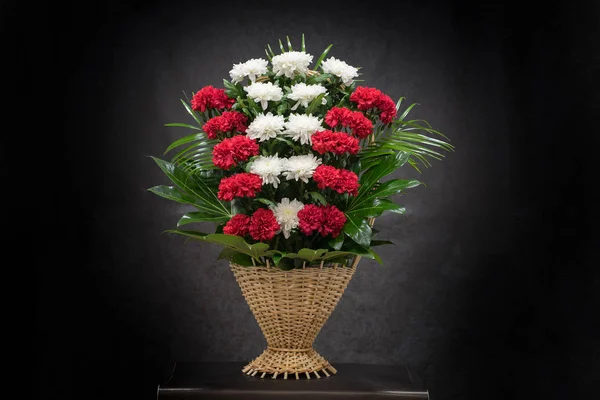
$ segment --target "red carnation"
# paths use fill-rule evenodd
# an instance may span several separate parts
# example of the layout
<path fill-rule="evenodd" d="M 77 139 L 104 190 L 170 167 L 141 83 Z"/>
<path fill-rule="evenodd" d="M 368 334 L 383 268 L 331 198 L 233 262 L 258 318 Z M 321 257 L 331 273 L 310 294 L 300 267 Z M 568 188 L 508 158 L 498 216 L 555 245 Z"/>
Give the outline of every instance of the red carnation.
<path fill-rule="evenodd" d="M 323 224 L 323 215 L 322 208 L 312 204 L 307 204 L 299 211 L 297 215 L 299 220 L 299 228 L 302 233 L 308 236 L 312 234 L 314 231 L 318 231 L 322 228 Z"/>
<path fill-rule="evenodd" d="M 242 214 L 236 214 L 227 222 L 223 229 L 223 233 L 231 235 L 235 235 L 243 237 L 248 234 L 250 222 L 251 218 L 249 216 Z"/>
<path fill-rule="evenodd" d="M 322 236 L 326 236 L 330 233 L 334 238 L 339 235 L 343 227 L 346 222 L 346 217 L 343 212 L 333 205 L 329 205 L 322 208 L 323 220 L 323 224 L 319 231 Z"/>
<path fill-rule="evenodd" d="M 346 218 L 343 212 L 333 205 L 323 206 L 318 206 L 311 204 L 307 204 L 298 212 L 299 228 L 302 233 L 309 236 L 316 232 L 320 233 L 323 236 L 332 235 L 332 237 L 337 237 L 340 233 L 346 221 Z"/>
<path fill-rule="evenodd" d="M 210 139 L 216 139 L 221 134 L 235 133 L 236 132 L 245 133 L 247 128 L 247 117 L 242 113 L 235 111 L 225 111 L 222 115 L 213 117 L 206 122 L 202 127 L 204 131 Z"/>
<path fill-rule="evenodd" d="M 368 87 L 364 87 L 358 86 L 355 90 L 350 97 L 350 101 L 357 103 L 357 107 L 359 110 L 366 111 L 375 108 L 379 99 L 382 94 L 382 92 L 377 89 Z"/>
<path fill-rule="evenodd" d="M 373 133 L 373 124 L 362 112 L 358 111 L 353 111 L 350 116 L 348 125 L 352 131 L 353 134 L 360 138 L 364 138 L 368 136 Z"/>
<path fill-rule="evenodd" d="M 249 231 L 250 235 L 254 240 L 261 241 L 271 240 L 280 228 L 272 210 L 263 208 L 259 208 L 252 216 L 249 227 Z"/>
<path fill-rule="evenodd" d="M 373 132 L 373 123 L 359 111 L 352 111 L 346 108 L 336 107 L 332 107 L 327 113 L 324 118 L 326 124 L 333 128 L 338 126 L 349 127 L 354 135 L 360 138 L 365 138 Z"/>
<path fill-rule="evenodd" d="M 320 189 L 330 188 L 341 194 L 347 192 L 354 197 L 358 194 L 358 177 L 354 172 L 343 169 L 336 169 L 335 167 L 326 165 L 321 165 L 316 168 L 314 173 L 313 178 L 318 185 L 319 190 Z"/>
<path fill-rule="evenodd" d="M 382 94 L 379 99 L 377 103 L 377 107 L 380 111 L 379 117 L 381 121 L 385 124 L 390 123 L 396 117 L 397 113 L 396 105 L 390 97 L 384 94 Z"/>
<path fill-rule="evenodd" d="M 350 97 L 350 100 L 356 103 L 359 110 L 366 111 L 373 109 L 375 109 L 375 113 L 378 114 L 381 121 L 386 124 L 391 122 L 395 118 L 397 113 L 396 106 L 392 99 L 377 89 L 373 88 L 358 86 Z"/>
<path fill-rule="evenodd" d="M 240 173 L 221 179 L 219 186 L 219 191 L 217 195 L 220 200 L 230 201 L 237 197 L 248 197 L 252 198 L 255 197 L 256 193 L 260 191 L 262 187 L 262 178 L 258 175 L 250 173 Z"/>
<path fill-rule="evenodd" d="M 337 154 L 343 154 L 347 152 L 351 154 L 356 154 L 360 149 L 360 147 L 357 139 L 343 132 L 333 132 L 329 130 L 325 130 L 323 131 L 319 131 L 312 135 L 312 148 L 320 154 L 323 154 L 327 152 L 331 152 Z"/>
<path fill-rule="evenodd" d="M 213 151 L 213 164 L 222 169 L 228 170 L 233 166 L 237 166 L 239 162 L 245 161 L 259 153 L 259 147 L 255 140 L 251 139 L 246 136 L 239 135 L 231 138 L 226 138 L 220 143 L 214 146 Z"/>
<path fill-rule="evenodd" d="M 349 108 L 336 107 L 332 107 L 326 114 L 324 118 L 325 123 L 331 127 L 331 128 L 335 128 L 337 126 L 348 126 L 349 117 L 352 112 Z"/>
<path fill-rule="evenodd" d="M 247 116 L 240 112 L 236 111 L 224 111 L 221 116 L 227 120 L 231 126 L 233 130 L 235 130 L 241 133 L 245 133 L 248 125 L 248 120 Z"/>
<path fill-rule="evenodd" d="M 216 110 L 229 109 L 234 104 L 235 100 L 227 96 L 224 89 L 217 89 L 210 85 L 203 88 L 194 94 L 191 102 L 193 110 L 204 112 L 208 109 L 218 109 Z"/>

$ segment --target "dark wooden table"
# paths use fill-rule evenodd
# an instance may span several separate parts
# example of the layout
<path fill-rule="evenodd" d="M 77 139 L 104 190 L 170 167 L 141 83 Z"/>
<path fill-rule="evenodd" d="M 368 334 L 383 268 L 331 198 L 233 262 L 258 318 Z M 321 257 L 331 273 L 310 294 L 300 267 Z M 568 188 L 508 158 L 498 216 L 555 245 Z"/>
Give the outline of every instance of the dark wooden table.
<path fill-rule="evenodd" d="M 238 399 L 242 400 L 275 399 L 310 399 L 314 400 L 327 399 L 429 399 L 428 391 L 423 388 L 418 378 L 404 366 L 397 366 L 362 364 L 335 364 L 338 373 L 329 377 L 306 379 L 273 379 L 247 376 L 240 371 L 245 363 L 225 362 L 223 363 L 176 363 L 172 375 L 168 381 L 158 386 L 157 395 L 158 400 L 169 399 Z"/>

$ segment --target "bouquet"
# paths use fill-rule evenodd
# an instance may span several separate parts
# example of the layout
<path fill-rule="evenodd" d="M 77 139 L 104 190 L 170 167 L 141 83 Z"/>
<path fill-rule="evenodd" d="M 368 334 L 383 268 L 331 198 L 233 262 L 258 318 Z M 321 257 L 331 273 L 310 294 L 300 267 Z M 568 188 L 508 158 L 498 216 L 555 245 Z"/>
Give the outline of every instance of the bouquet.
<path fill-rule="evenodd" d="M 317 59 L 307 52 L 303 34 L 301 45 L 296 51 L 287 37 L 287 48 L 279 41 L 279 55 L 267 45 L 266 58 L 257 58 L 233 65 L 221 88 L 205 86 L 181 102 L 193 120 L 191 124 L 170 123 L 165 126 L 186 128 L 193 132 L 169 145 L 164 154 L 175 153 L 167 160 L 152 158 L 174 185 L 151 187 L 150 191 L 164 198 L 191 206 L 171 232 L 195 239 L 224 246 L 218 258 L 244 266 L 268 266 L 287 270 L 312 266 L 348 265 L 362 256 L 382 262 L 373 248 L 391 242 L 375 238 L 374 219 L 385 213 L 404 214 L 405 207 L 393 200 L 395 196 L 422 183 L 413 179 L 385 179 L 405 164 L 419 170 L 420 166 L 430 166 L 429 159 L 442 159 L 442 151 L 450 151 L 454 148 L 445 137 L 423 120 L 407 119 L 415 103 L 403 109 L 403 97 L 396 102 L 378 89 L 360 84 L 359 69 L 328 55 L 333 45 L 328 46 Z M 214 233 L 206 233 L 183 228 L 199 222 L 215 223 Z"/>

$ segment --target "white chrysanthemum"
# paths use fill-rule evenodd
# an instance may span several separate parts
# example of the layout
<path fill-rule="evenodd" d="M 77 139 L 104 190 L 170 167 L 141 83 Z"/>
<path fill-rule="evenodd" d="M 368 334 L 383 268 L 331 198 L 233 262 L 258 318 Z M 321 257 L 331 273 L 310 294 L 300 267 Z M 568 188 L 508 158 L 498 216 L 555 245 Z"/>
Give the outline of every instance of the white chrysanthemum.
<path fill-rule="evenodd" d="M 308 183 L 308 179 L 312 177 L 315 170 L 322 162 L 321 160 L 313 155 L 302 155 L 298 156 L 292 156 L 286 160 L 284 174 L 287 180 L 301 180 L 306 183 Z"/>
<path fill-rule="evenodd" d="M 289 198 L 282 198 L 280 203 L 271 208 L 285 238 L 289 239 L 291 230 L 297 228 L 299 223 L 298 212 L 304 207 L 303 203 L 295 199 L 290 202 Z"/>
<path fill-rule="evenodd" d="M 260 102 L 264 111 L 268 106 L 268 101 L 279 101 L 282 99 L 283 95 L 281 88 L 275 85 L 271 82 L 255 82 L 248 86 L 243 89 L 248 93 L 248 97 L 252 98 L 256 102 Z"/>
<path fill-rule="evenodd" d="M 280 158 L 276 155 L 272 156 L 260 156 L 253 161 L 250 167 L 250 172 L 259 175 L 262 179 L 264 184 L 272 184 L 276 189 L 280 182 L 279 176 L 284 170 L 287 159 Z"/>
<path fill-rule="evenodd" d="M 242 81 L 246 76 L 254 83 L 257 77 L 263 75 L 267 73 L 268 69 L 267 70 L 268 61 L 263 59 L 251 59 L 243 63 L 234 64 L 232 68 L 229 73 L 233 83 L 237 83 Z"/>
<path fill-rule="evenodd" d="M 268 113 L 258 115 L 250 124 L 247 129 L 246 133 L 249 138 L 257 140 L 260 142 L 270 139 L 283 134 L 285 123 L 284 116 L 274 115 L 270 112 Z"/>
<path fill-rule="evenodd" d="M 299 105 L 303 105 L 304 107 L 308 107 L 310 102 L 317 97 L 322 94 L 327 94 L 326 88 L 322 86 L 317 84 L 313 85 L 308 85 L 304 83 L 297 83 L 291 87 L 291 92 L 288 96 L 289 99 L 295 100 L 298 102 L 290 110 L 296 110 Z M 322 104 L 326 104 L 326 100 L 324 97 L 322 100 Z"/>
<path fill-rule="evenodd" d="M 305 76 L 308 71 L 308 67 L 312 61 L 313 56 L 304 52 L 291 51 L 283 53 L 272 58 L 273 72 L 275 72 L 277 76 L 285 75 L 286 77 L 291 78 L 296 74 L 300 74 Z"/>
<path fill-rule="evenodd" d="M 285 135 L 290 137 L 294 140 L 298 141 L 302 144 L 312 144 L 311 137 L 315 132 L 325 130 L 322 126 L 322 119 L 316 117 L 311 114 L 307 115 L 297 114 L 289 114 L 288 120 L 285 124 L 286 131 L 284 133 Z"/>
<path fill-rule="evenodd" d="M 321 64 L 323 72 L 331 74 L 337 76 L 341 78 L 344 85 L 348 85 L 352 83 L 354 78 L 358 77 L 358 69 L 349 65 L 343 61 L 337 59 L 333 57 L 330 57 Z"/>

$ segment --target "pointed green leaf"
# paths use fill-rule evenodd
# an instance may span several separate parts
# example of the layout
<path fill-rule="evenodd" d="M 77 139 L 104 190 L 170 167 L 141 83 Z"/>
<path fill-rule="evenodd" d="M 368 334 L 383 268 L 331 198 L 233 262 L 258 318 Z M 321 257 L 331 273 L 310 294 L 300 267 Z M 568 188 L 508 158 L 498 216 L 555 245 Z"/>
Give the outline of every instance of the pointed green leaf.
<path fill-rule="evenodd" d="M 292 45 L 290 39 L 289 40 L 289 36 L 286 35 L 288 49 L 289 51 L 293 51 Z"/>
<path fill-rule="evenodd" d="M 179 139 L 170 144 L 167 148 L 163 154 L 163 155 L 166 154 L 173 149 L 183 145 L 186 144 L 196 141 L 208 139 L 204 133 L 196 133 L 198 134 L 193 134 Z"/>
<path fill-rule="evenodd" d="M 322 73 L 324 74 L 314 75 L 307 80 L 307 84 L 314 84 L 322 82 L 332 77 L 332 75 L 330 74 Z"/>
<path fill-rule="evenodd" d="M 370 243 L 372 234 L 371 229 L 366 219 L 355 218 L 351 216 L 346 215 L 347 220 L 343 228 L 344 233 L 345 233 L 352 239 L 361 246 L 368 247 Z"/>
<path fill-rule="evenodd" d="M 301 47 L 301 51 L 305 52 L 306 51 L 305 42 L 305 38 L 304 34 L 302 34 Z"/>
<path fill-rule="evenodd" d="M 373 218 L 381 216 L 386 211 L 402 214 L 406 211 L 404 207 L 386 199 L 371 198 L 362 202 L 350 211 L 346 211 L 346 215 L 354 219 L 365 218 Z"/>
<path fill-rule="evenodd" d="M 203 211 L 199 211 L 197 212 L 192 212 L 184 214 L 178 222 L 177 226 L 185 225 L 191 223 L 206 222 L 210 222 L 221 223 L 229 221 L 230 217 Z"/>
<path fill-rule="evenodd" d="M 192 129 L 197 130 L 202 130 L 199 127 L 187 124 L 181 123 L 168 123 L 163 126 L 168 127 L 183 127 Z"/>
<path fill-rule="evenodd" d="M 323 205 L 327 205 L 328 204 L 327 201 L 324 196 L 320 193 L 313 191 L 307 193 L 307 196 L 311 197 L 313 200 Z"/>
<path fill-rule="evenodd" d="M 255 198 L 254 200 L 271 207 L 275 207 L 276 205 L 274 201 L 264 198 Z"/>
<path fill-rule="evenodd" d="M 393 242 L 386 240 L 372 240 L 370 244 L 370 247 L 380 246 L 381 245 L 394 244 Z"/>
<path fill-rule="evenodd" d="M 307 115 L 310 114 L 314 113 L 317 109 L 318 107 L 322 105 L 322 100 L 325 95 L 326 94 L 322 93 L 312 100 L 305 112 Z"/>
<path fill-rule="evenodd" d="M 419 105 L 419 103 L 413 103 L 408 107 L 398 119 L 400 120 L 404 120 L 405 118 L 416 105 Z"/>
<path fill-rule="evenodd" d="M 151 157 L 170 180 L 182 190 L 200 199 L 202 205 L 220 215 L 231 217 L 231 215 L 228 210 L 224 205 L 217 197 L 216 193 L 200 178 L 195 178 L 185 172 L 180 168 L 171 163 L 165 161 L 155 157 Z"/>
<path fill-rule="evenodd" d="M 203 123 L 198 116 L 198 114 L 182 99 L 181 98 L 181 103 L 182 103 L 189 114 L 195 119 L 199 126 L 202 126 L 203 124 Z"/>
<path fill-rule="evenodd" d="M 189 204 L 194 205 L 199 201 L 197 197 L 186 193 L 173 186 L 168 186 L 160 185 L 147 189 L 151 192 L 164 198 L 184 204 Z"/>
<path fill-rule="evenodd" d="M 331 48 L 332 48 L 333 44 L 330 44 L 321 55 L 317 61 L 313 69 L 316 70 L 317 70 L 328 53 Z"/>

